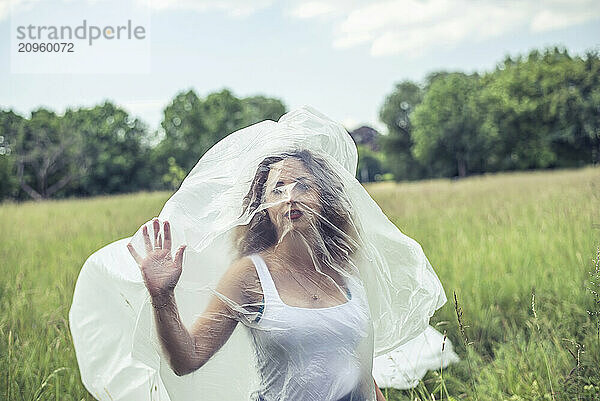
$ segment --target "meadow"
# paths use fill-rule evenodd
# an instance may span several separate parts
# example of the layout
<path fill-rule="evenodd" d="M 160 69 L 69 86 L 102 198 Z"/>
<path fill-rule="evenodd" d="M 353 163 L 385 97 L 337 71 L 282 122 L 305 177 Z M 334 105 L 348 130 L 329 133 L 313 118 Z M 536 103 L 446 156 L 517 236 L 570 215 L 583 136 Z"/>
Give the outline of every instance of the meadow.
<path fill-rule="evenodd" d="M 405 233 L 420 243 L 443 283 L 449 302 L 435 314 L 431 322 L 440 332 L 446 331 L 462 361 L 443 370 L 430 372 L 416 389 L 409 391 L 385 390 L 389 400 L 600 400 L 600 335 L 597 317 L 590 313 L 600 309 L 591 289 L 600 292 L 600 275 L 595 280 L 589 273 L 600 266 L 600 168 L 589 167 L 584 169 L 511 173 L 470 177 L 457 181 L 441 179 L 407 183 L 370 183 L 366 188 L 390 219 Z M 170 194 L 165 191 L 83 199 L 0 204 L 0 399 L 13 401 L 62 400 L 93 400 L 81 383 L 67 321 L 75 282 L 82 264 L 90 254 L 112 241 L 132 235 L 139 226 L 157 214 Z"/>

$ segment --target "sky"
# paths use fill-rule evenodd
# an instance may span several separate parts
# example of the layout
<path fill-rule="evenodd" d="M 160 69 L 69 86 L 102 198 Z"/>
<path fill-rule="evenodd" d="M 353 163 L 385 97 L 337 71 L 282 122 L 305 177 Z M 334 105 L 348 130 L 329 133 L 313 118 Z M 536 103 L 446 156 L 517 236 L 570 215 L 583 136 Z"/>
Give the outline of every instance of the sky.
<path fill-rule="evenodd" d="M 60 74 L 11 72 L 11 38 L 14 34 L 11 22 L 15 10 L 28 9 L 30 14 L 42 19 L 47 15 L 42 3 L 48 1 L 61 3 L 60 13 L 75 20 L 86 17 L 86 11 L 102 0 L 11 0 L 0 0 L 0 109 L 11 109 L 25 116 L 38 107 L 45 107 L 61 113 L 67 108 L 90 107 L 107 100 L 113 101 L 147 123 L 152 130 L 159 128 L 164 108 L 178 92 L 192 89 L 201 97 L 226 88 L 239 97 L 261 95 L 280 98 L 290 110 L 305 104 L 312 106 L 351 129 L 365 124 L 386 131 L 377 116 L 386 96 L 394 90 L 395 84 L 407 79 L 419 82 L 429 73 L 441 70 L 471 72 L 489 71 L 507 55 L 527 54 L 531 49 L 557 45 L 566 47 L 571 54 L 581 54 L 590 49 L 600 50 L 600 1 L 586 0 L 515 1 L 511 0 L 393 0 L 381 1 L 333 0 L 311 1 L 285 0 L 130 0 L 144 3 L 149 12 L 149 67 L 144 71 L 125 73 L 95 73 Z M 119 64 L 121 58 L 112 56 L 109 61 Z"/>

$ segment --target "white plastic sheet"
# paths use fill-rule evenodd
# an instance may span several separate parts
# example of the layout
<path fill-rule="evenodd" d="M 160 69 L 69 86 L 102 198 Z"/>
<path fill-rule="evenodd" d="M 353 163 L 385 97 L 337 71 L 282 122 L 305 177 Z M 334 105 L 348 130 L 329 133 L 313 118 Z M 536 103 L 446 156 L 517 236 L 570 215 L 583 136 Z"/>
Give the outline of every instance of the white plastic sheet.
<path fill-rule="evenodd" d="M 145 223 L 132 237 L 117 241 L 92 254 L 81 269 L 70 312 L 70 324 L 83 383 L 98 400 L 253 400 L 306 401 L 376 400 L 372 371 L 374 357 L 390 351 L 420 335 L 428 326 L 430 316 L 447 301 L 442 286 L 420 245 L 402 233 L 385 215 L 356 179 L 357 150 L 345 128 L 310 107 L 304 107 L 282 116 L 278 122 L 264 121 L 228 135 L 203 156 L 156 218 Z"/>
<path fill-rule="evenodd" d="M 452 342 L 429 325 L 423 333 L 401 346 L 383 355 L 376 357 L 373 362 L 373 375 L 379 387 L 392 388 L 405 390 L 416 387 L 428 371 L 439 371 L 446 368 L 451 364 L 459 361 L 458 355 L 454 352 Z"/>

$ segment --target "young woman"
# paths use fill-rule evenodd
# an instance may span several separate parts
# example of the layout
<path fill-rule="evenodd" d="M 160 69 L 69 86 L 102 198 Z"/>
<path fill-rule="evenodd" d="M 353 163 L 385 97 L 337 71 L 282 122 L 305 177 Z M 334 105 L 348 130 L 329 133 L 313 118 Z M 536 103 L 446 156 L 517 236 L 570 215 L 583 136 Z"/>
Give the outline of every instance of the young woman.
<path fill-rule="evenodd" d="M 350 258 L 358 244 L 340 180 L 324 161 L 306 150 L 266 158 L 260 163 L 248 194 L 243 201 L 246 211 L 253 216 L 252 220 L 238 229 L 237 240 L 240 256 L 223 276 L 210 303 L 204 312 L 188 330 L 182 323 L 174 296 L 174 289 L 181 274 L 184 246 L 180 247 L 172 261 L 169 221 L 164 222 L 164 241 L 157 233 L 152 240 L 145 229 L 146 258 L 142 258 L 131 244 L 127 246 L 141 268 L 154 308 L 159 337 L 176 374 L 183 375 L 201 368 L 226 342 L 239 321 L 245 321 L 240 310 L 256 311 L 255 327 L 249 326 L 255 345 L 262 386 L 257 393 L 258 399 L 266 401 L 285 400 L 296 401 L 385 400 L 372 377 L 370 387 L 361 382 L 364 370 L 370 371 L 371 365 L 361 367 L 360 345 L 369 338 L 370 319 L 368 306 L 360 280 Z M 159 220 L 154 220 L 154 234 L 159 232 Z"/>
<path fill-rule="evenodd" d="M 355 177 L 358 158 L 357 147 L 344 127 L 308 106 L 284 114 L 278 121 L 263 121 L 230 134 L 207 151 L 163 207 L 157 219 L 143 224 L 134 235 L 103 247 L 87 259 L 78 278 L 69 315 L 70 326 L 83 384 L 100 401 L 186 400 L 226 401 L 335 401 L 343 400 L 382 401 L 382 396 L 372 377 L 373 358 L 395 349 L 420 335 L 428 326 L 430 316 L 446 302 L 444 290 L 420 245 L 402 233 L 386 216 Z"/>

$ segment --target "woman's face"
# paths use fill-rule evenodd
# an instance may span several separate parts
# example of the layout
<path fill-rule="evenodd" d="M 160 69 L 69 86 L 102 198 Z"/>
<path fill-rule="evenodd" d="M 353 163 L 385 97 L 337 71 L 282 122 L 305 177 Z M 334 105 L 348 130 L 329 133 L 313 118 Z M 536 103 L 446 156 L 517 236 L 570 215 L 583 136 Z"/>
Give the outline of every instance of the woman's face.
<path fill-rule="evenodd" d="M 287 158 L 270 166 L 270 171 L 265 186 L 265 200 L 269 217 L 280 233 L 287 228 L 294 229 L 301 229 L 315 224 L 318 217 L 322 212 L 322 206 L 320 202 L 314 176 L 309 172 L 301 160 L 294 158 Z"/>

